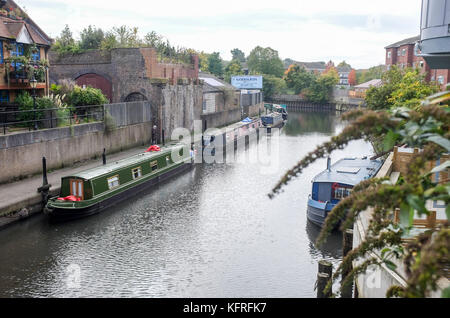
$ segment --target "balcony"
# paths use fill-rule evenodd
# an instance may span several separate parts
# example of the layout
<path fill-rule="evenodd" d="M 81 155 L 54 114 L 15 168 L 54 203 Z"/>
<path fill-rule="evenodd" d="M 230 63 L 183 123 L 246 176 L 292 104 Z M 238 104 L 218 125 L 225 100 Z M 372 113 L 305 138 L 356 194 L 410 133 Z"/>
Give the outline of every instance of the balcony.
<path fill-rule="evenodd" d="M 48 66 L 46 61 L 35 61 L 27 59 L 23 57 L 13 57 L 5 59 L 6 68 L 5 81 L 9 84 L 16 84 L 29 85 L 31 79 L 35 78 L 38 83 L 46 83 L 46 78 L 47 70 Z"/>

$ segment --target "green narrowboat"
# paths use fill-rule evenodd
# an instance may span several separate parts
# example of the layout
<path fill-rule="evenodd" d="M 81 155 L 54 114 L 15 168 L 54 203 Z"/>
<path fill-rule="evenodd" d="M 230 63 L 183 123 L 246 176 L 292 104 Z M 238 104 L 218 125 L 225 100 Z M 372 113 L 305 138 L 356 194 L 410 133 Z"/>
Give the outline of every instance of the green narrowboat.
<path fill-rule="evenodd" d="M 192 151 L 185 145 L 174 143 L 155 152 L 147 152 L 91 169 L 70 176 L 62 177 L 60 196 L 49 199 L 44 211 L 52 221 L 67 221 L 95 214 L 156 184 L 173 176 L 191 168 L 193 164 L 193 158 Z"/>

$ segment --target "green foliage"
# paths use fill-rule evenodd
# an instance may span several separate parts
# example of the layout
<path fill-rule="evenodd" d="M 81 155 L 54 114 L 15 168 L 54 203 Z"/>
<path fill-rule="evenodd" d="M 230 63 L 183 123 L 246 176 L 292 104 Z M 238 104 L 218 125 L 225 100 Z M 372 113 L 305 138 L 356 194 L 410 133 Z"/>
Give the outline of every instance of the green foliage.
<path fill-rule="evenodd" d="M 60 55 L 62 56 L 68 54 L 77 54 L 82 52 L 82 51 L 79 45 L 74 39 L 68 25 L 66 25 L 64 29 L 62 31 L 59 37 L 56 38 L 55 42 L 52 47 L 52 50 L 56 51 Z"/>
<path fill-rule="evenodd" d="M 278 94 L 283 94 L 286 90 L 287 89 L 286 82 L 282 79 L 276 76 L 270 75 L 263 75 L 263 91 L 264 97 L 270 99 L 273 95 Z"/>
<path fill-rule="evenodd" d="M 236 60 L 242 63 L 246 62 L 246 60 L 245 53 L 239 49 L 238 48 L 234 48 L 236 49 L 231 50 L 232 58 L 232 60 Z"/>
<path fill-rule="evenodd" d="M 317 242 L 318 246 L 323 244 L 331 231 L 341 222 L 341 230 L 349 228 L 353 225 L 357 216 L 363 211 L 372 208 L 372 219 L 368 226 L 365 240 L 345 257 L 327 287 L 328 290 L 334 281 L 342 276 L 341 290 L 359 274 L 365 272 L 369 266 L 385 264 L 392 269 L 396 268 L 393 259 L 402 259 L 408 276 L 407 287 L 393 286 L 387 293 L 387 297 L 426 297 L 438 288 L 437 281 L 446 276 L 449 263 L 448 255 L 450 243 L 449 219 L 450 213 L 447 213 L 447 222 L 422 234 L 405 247 L 402 242 L 402 238 L 411 228 L 415 212 L 421 215 L 430 215 L 425 202 L 442 201 L 447 207 L 450 202 L 450 183 L 447 179 L 438 185 L 430 179 L 430 174 L 448 169 L 448 162 L 428 173 L 425 166 L 430 162 L 436 162 L 444 154 L 450 152 L 450 111 L 447 106 L 439 104 L 450 99 L 450 92 L 438 94 L 428 98 L 420 109 L 415 110 L 404 107 L 389 111 L 356 110 L 345 114 L 342 118 L 351 122 L 340 134 L 310 153 L 285 174 L 269 195 L 272 199 L 284 186 L 302 173 L 305 168 L 318 159 L 328 157 L 334 150 L 341 149 L 353 140 L 363 139 L 372 140 L 382 138 L 391 139 L 386 144 L 398 146 L 404 144 L 409 147 L 420 147 L 424 150 L 418 153 L 409 165 L 406 173 L 398 184 L 392 184 L 388 178 L 367 180 L 354 187 L 351 195 L 341 201 L 329 214 Z M 394 223 L 394 212 L 399 207 L 401 211 L 399 224 Z M 371 253 L 380 253 L 383 260 L 379 261 L 371 257 Z M 349 271 L 353 261 L 358 261 L 359 265 Z M 347 277 L 342 277 L 344 273 L 349 273 Z"/>
<path fill-rule="evenodd" d="M 105 36 L 103 30 L 100 28 L 96 28 L 90 25 L 88 27 L 83 29 L 83 30 L 80 34 L 81 40 L 79 45 L 81 50 L 83 50 L 100 49 L 102 41 L 104 40 Z"/>
<path fill-rule="evenodd" d="M 99 89 L 94 88 L 90 87 L 82 88 L 78 86 L 75 86 L 72 92 L 67 95 L 67 100 L 70 105 L 77 106 L 101 105 L 108 103 L 108 100 Z"/>
<path fill-rule="evenodd" d="M 294 89 L 295 94 L 300 94 L 303 90 L 311 88 L 314 82 L 317 81 L 317 75 L 313 73 L 308 71 L 303 67 L 296 65 L 292 65 L 289 69 L 285 77 L 285 80 L 288 87 Z"/>
<path fill-rule="evenodd" d="M 380 65 L 378 66 L 372 67 L 366 70 L 357 70 L 356 73 L 356 80 L 357 84 L 361 84 L 369 81 L 375 79 L 381 79 L 383 74 L 385 71 L 385 67 L 384 65 Z"/>
<path fill-rule="evenodd" d="M 252 50 L 247 60 L 248 66 L 251 73 L 258 74 L 265 74 L 275 76 L 281 78 L 284 73 L 284 65 L 282 61 L 278 55 L 278 51 L 274 50 L 270 47 L 264 48 L 258 46 Z"/>
<path fill-rule="evenodd" d="M 350 64 L 348 64 L 345 60 L 343 61 L 337 65 L 339 66 L 337 67 L 345 67 L 352 68 Z"/>
<path fill-rule="evenodd" d="M 239 60 L 232 60 L 225 69 L 225 81 L 230 82 L 232 76 L 244 74 L 242 68 L 242 66 Z"/>
<path fill-rule="evenodd" d="M 34 108 L 34 101 L 32 96 L 26 91 L 19 93 L 15 100 L 18 105 L 19 111 L 28 111 L 30 112 L 19 113 L 18 118 L 19 121 L 30 121 L 32 122 L 22 124 L 26 127 L 34 127 L 34 120 L 38 120 L 43 119 L 45 115 L 42 110 L 51 108 L 55 108 L 55 104 L 54 104 L 53 100 L 48 97 L 40 97 L 36 98 L 36 112 L 33 112 Z"/>
<path fill-rule="evenodd" d="M 405 107 L 415 109 L 419 107 L 422 99 L 438 91 L 438 87 L 436 85 L 427 83 L 424 76 L 420 74 L 418 70 L 406 69 L 408 70 L 402 70 L 394 66 L 391 70 L 383 74 L 382 78 L 383 82 L 383 85 L 379 87 L 373 87 L 368 90 L 366 96 L 366 102 L 369 108 L 374 110 L 383 109 L 388 109 L 398 107 Z"/>
<path fill-rule="evenodd" d="M 220 56 L 220 53 L 216 52 L 214 52 L 208 56 L 208 68 L 209 72 L 219 77 L 221 77 L 223 74 L 224 73 L 223 68 L 223 62 Z"/>
<path fill-rule="evenodd" d="M 314 81 L 312 83 L 310 87 L 303 90 L 303 93 L 308 100 L 317 103 L 327 103 L 330 99 L 331 94 L 334 86 L 339 82 L 339 79 L 334 72 L 331 71 L 326 74 L 321 75 Z"/>

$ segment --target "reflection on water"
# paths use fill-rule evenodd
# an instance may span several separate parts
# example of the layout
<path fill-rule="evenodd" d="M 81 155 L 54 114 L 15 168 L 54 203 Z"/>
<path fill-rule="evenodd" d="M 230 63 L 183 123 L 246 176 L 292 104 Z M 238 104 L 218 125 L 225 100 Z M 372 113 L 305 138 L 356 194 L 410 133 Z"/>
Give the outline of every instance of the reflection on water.
<path fill-rule="evenodd" d="M 0 297 L 256 297 L 315 297 L 314 287 L 317 271 L 317 261 L 325 258 L 337 264 L 341 258 L 341 234 L 333 234 L 320 250 L 314 244 L 320 229 L 308 223 L 306 217 L 306 202 L 311 189 L 311 179 L 326 167 L 326 160 L 320 160 L 309 167 L 274 200 L 270 200 L 267 195 L 286 170 L 291 167 L 302 157 L 343 127 L 334 114 L 292 113 L 282 133 L 277 147 L 272 147 L 271 158 L 276 159 L 277 165 L 272 170 L 262 169 L 263 164 L 245 160 L 258 152 L 258 143 L 252 143 L 246 150 L 236 154 L 236 160 L 226 164 L 196 165 L 194 169 L 95 216 L 69 223 L 50 225 L 42 215 L 14 225 L 0 232 Z M 352 143 L 344 150 L 333 154 L 333 162 L 345 156 L 371 155 L 371 146 L 361 141 Z"/>
<path fill-rule="evenodd" d="M 286 135 L 291 136 L 297 136 L 310 133 L 315 133 L 332 134 L 335 132 L 335 128 L 337 121 L 336 116 L 329 112 L 306 112 L 302 113 L 289 113 L 289 119 L 284 128 Z"/>

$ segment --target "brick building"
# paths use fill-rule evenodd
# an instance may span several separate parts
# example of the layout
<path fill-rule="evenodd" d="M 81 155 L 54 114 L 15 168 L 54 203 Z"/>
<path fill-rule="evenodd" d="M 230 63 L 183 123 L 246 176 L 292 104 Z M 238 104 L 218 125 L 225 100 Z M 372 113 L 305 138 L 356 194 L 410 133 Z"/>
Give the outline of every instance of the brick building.
<path fill-rule="evenodd" d="M 402 69 L 410 67 L 414 69 L 420 69 L 421 74 L 426 74 L 426 81 L 434 81 L 440 84 L 443 89 L 446 84 L 450 82 L 450 69 L 431 69 L 424 59 L 416 54 L 415 47 L 416 42 L 420 40 L 420 35 L 397 42 L 386 47 L 386 63 L 387 69 L 390 69 L 392 65 L 396 65 Z"/>
<path fill-rule="evenodd" d="M 48 73 L 47 67 L 43 66 L 48 58 L 48 53 L 52 41 L 26 13 L 12 0 L 0 1 L 0 104 L 6 105 L 14 101 L 19 92 L 26 90 L 31 91 L 30 79 L 34 77 L 37 81 L 36 94 L 43 95 L 47 93 L 49 88 Z"/>

